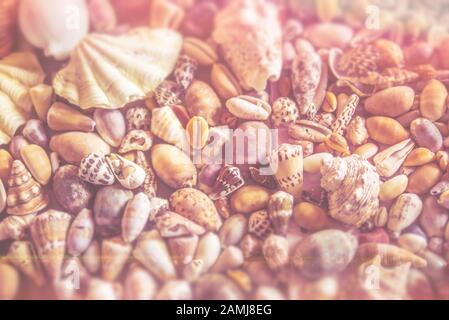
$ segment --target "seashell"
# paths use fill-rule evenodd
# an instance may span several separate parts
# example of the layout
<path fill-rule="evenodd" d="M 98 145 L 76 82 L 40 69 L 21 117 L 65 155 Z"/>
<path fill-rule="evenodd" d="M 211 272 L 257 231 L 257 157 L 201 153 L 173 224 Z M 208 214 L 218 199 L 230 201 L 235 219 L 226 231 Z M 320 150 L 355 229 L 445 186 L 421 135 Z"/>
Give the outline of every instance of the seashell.
<path fill-rule="evenodd" d="M 238 81 L 229 69 L 224 65 L 219 63 L 215 63 L 212 67 L 210 76 L 212 85 L 217 93 L 221 98 L 226 100 L 240 95 L 242 94 L 242 90 Z"/>
<path fill-rule="evenodd" d="M 325 275 L 342 272 L 354 258 L 357 248 L 357 239 L 353 236 L 347 233 L 337 230 L 330 229 L 328 230 L 320 231 L 306 237 L 297 244 L 294 250 L 291 260 L 295 268 L 301 271 L 304 276 L 308 278 L 317 278 Z"/>
<path fill-rule="evenodd" d="M 302 147 L 288 144 L 283 144 L 273 151 L 270 157 L 270 165 L 271 169 L 274 173 L 274 177 L 281 190 L 289 193 L 297 200 L 301 198 L 303 183 L 303 158 Z"/>
<path fill-rule="evenodd" d="M 141 263 L 154 275 L 159 279 L 163 281 L 167 281 L 176 278 L 176 271 L 171 258 L 167 247 L 164 241 L 160 235 L 155 229 L 141 234 L 138 239 L 135 247 L 132 252 L 133 257 Z"/>
<path fill-rule="evenodd" d="M 293 196 L 283 191 L 278 191 L 270 196 L 267 206 L 267 212 L 274 230 L 276 234 L 286 235 L 289 224 L 290 219 L 293 213 L 293 205 L 294 201 Z"/>
<path fill-rule="evenodd" d="M 1 149 L 0 150 L 0 178 L 3 182 L 5 184 L 7 183 L 9 178 L 12 166 L 13 161 L 14 159 L 13 158 L 7 150 Z M 2 211 L 1 209 L 0 212 Z"/>
<path fill-rule="evenodd" d="M 197 182 L 197 172 L 195 167 L 189 157 L 179 149 L 173 146 L 165 144 L 159 144 L 153 146 L 151 150 L 151 156 L 153 167 L 158 177 L 169 186 L 175 189 L 187 187 L 193 187 Z"/>
<path fill-rule="evenodd" d="M 403 141 L 393 145 L 387 148 L 381 152 L 376 155 L 373 160 L 376 168 L 380 175 L 386 177 L 390 177 L 394 175 L 399 169 L 413 149 L 415 145 L 411 139 L 407 139 Z"/>
<path fill-rule="evenodd" d="M 8 55 L 12 50 L 14 46 L 15 42 L 14 36 L 17 22 L 17 12 L 19 1 L 13 0 L 3 1 L 0 9 L 2 19 L 2 23 L 0 26 L 2 33 L 0 37 L 0 42 L 2 45 L 0 52 L 0 58 Z"/>
<path fill-rule="evenodd" d="M 407 86 L 399 86 L 395 87 L 389 88 L 383 90 L 376 93 L 372 96 L 367 99 L 364 106 L 366 111 L 374 115 L 379 116 L 385 116 L 394 118 L 409 111 L 412 107 L 414 103 L 415 93 L 413 89 Z"/>
<path fill-rule="evenodd" d="M 5 210 L 7 202 L 7 196 L 5 188 L 3 183 L 1 179 L 0 180 L 0 213 L 1 213 Z"/>
<path fill-rule="evenodd" d="M 133 130 L 128 132 L 122 141 L 118 152 L 123 154 L 132 151 L 146 151 L 150 149 L 153 143 L 152 134 L 149 132 L 141 130 Z"/>
<path fill-rule="evenodd" d="M 424 87 L 421 93 L 420 98 L 420 111 L 422 116 L 432 121 L 436 121 L 442 117 L 446 110 L 446 101 L 448 94 L 447 90 L 443 83 L 435 79 L 433 79 Z"/>
<path fill-rule="evenodd" d="M 74 256 L 79 256 L 85 252 L 88 248 L 93 240 L 94 234 L 94 223 L 92 211 L 89 209 L 82 209 L 78 214 L 73 221 L 69 229 L 67 236 L 67 247 L 68 253 Z"/>
<path fill-rule="evenodd" d="M 156 227 L 163 238 L 168 238 L 185 236 L 192 235 L 197 235 L 199 236 L 205 233 L 205 229 L 201 226 L 182 216 L 174 212 L 170 211 L 165 211 L 156 217 L 155 220 Z"/>
<path fill-rule="evenodd" d="M 113 173 L 116 178 L 124 188 L 132 190 L 136 189 L 141 186 L 144 182 L 146 173 L 144 169 L 138 165 L 133 162 L 126 159 L 117 154 L 113 153 L 105 156 L 105 160 L 110 167 Z"/>
<path fill-rule="evenodd" d="M 367 141 L 368 137 L 368 132 L 365 125 L 365 119 L 359 116 L 356 116 L 349 122 L 346 133 L 346 136 L 353 146 L 364 144 Z"/>
<path fill-rule="evenodd" d="M 245 258 L 248 259 L 252 257 L 256 257 L 262 255 L 262 251 L 263 241 L 254 235 L 249 233 L 247 233 L 243 238 L 241 241 L 239 245 L 241 248 Z"/>
<path fill-rule="evenodd" d="M 86 293 L 84 299 L 87 300 L 118 300 L 117 288 L 114 285 L 114 283 L 101 280 L 97 278 L 92 278 L 89 282 Z"/>
<path fill-rule="evenodd" d="M 318 231 L 323 230 L 330 226 L 331 224 L 326 212 L 318 206 L 311 203 L 305 202 L 301 202 L 294 207 L 293 211 L 294 219 L 297 225 L 307 231 L 314 232 Z"/>
<path fill-rule="evenodd" d="M 30 227 L 32 239 L 38 255 L 43 266 L 47 274 L 53 282 L 59 279 L 66 246 L 66 237 L 70 224 L 71 216 L 65 212 L 53 210 L 49 210 L 37 216 L 33 221 Z"/>
<path fill-rule="evenodd" d="M 251 214 L 248 221 L 248 232 L 253 234 L 259 238 L 264 239 L 270 235 L 273 231 L 271 221 L 267 211 L 265 210 L 260 210 Z"/>
<path fill-rule="evenodd" d="M 255 167 L 249 167 L 250 174 L 252 179 L 257 183 L 264 187 L 271 189 L 275 189 L 277 186 L 276 182 L 273 177 L 272 175 L 262 175 L 260 169 Z"/>
<path fill-rule="evenodd" d="M 332 154 L 328 153 L 316 153 L 311 155 L 304 158 L 304 171 L 307 173 L 315 174 L 320 172 L 322 160 L 326 158 L 330 159 L 333 158 Z"/>
<path fill-rule="evenodd" d="M 130 256 L 132 248 L 130 244 L 123 242 L 122 237 L 114 237 L 116 238 L 105 239 L 102 241 L 101 248 L 101 274 L 103 279 L 110 282 L 114 281 L 119 276 L 128 260 Z"/>
<path fill-rule="evenodd" d="M 93 132 L 96 124 L 94 120 L 71 107 L 63 103 L 55 102 L 48 110 L 46 120 L 49 128 L 55 131 L 78 131 L 89 132 Z"/>
<path fill-rule="evenodd" d="M 115 147 L 119 147 L 126 133 L 126 126 L 125 119 L 122 113 L 118 110 L 112 110 L 96 109 L 94 113 L 94 119 L 96 123 L 97 130 L 102 139 L 111 146 Z"/>
<path fill-rule="evenodd" d="M 244 88 L 251 88 L 257 91 L 261 91 L 265 89 L 267 81 L 277 81 L 280 77 L 282 66 L 282 48 L 281 41 L 282 33 L 280 23 L 278 19 L 278 10 L 274 5 L 262 0 L 253 1 L 249 0 L 245 0 L 231 3 L 216 15 L 215 20 L 215 28 L 212 34 L 213 40 L 220 46 L 224 59 L 230 67 Z M 241 46 L 242 43 L 246 45 Z"/>
<path fill-rule="evenodd" d="M 155 89 L 154 96 L 156 100 L 160 107 L 167 106 L 177 105 L 181 104 L 180 96 L 181 96 L 183 89 L 176 82 L 172 81 L 165 80 Z"/>
<path fill-rule="evenodd" d="M 156 136 L 168 143 L 176 146 L 182 150 L 188 150 L 188 140 L 186 132 L 180 122 L 171 108 L 167 106 L 159 108 L 153 110 L 151 122 L 151 132 Z"/>
<path fill-rule="evenodd" d="M 31 115 L 32 105 L 29 93 L 30 88 L 43 82 L 45 75 L 35 55 L 31 53 L 24 53 L 14 53 L 0 60 L 0 77 L 2 84 L 0 88 L 1 97 L 0 98 L 0 103 L 2 106 L 0 113 L 0 144 L 8 144 L 16 132 L 28 119 Z"/>
<path fill-rule="evenodd" d="M 169 208 L 169 203 L 167 199 L 160 198 L 156 197 L 151 197 L 153 198 L 149 198 L 150 202 L 150 210 L 149 221 L 154 222 L 155 218 L 160 214 L 168 210 Z"/>
<path fill-rule="evenodd" d="M 129 190 L 124 189 L 116 185 L 103 187 L 98 190 L 94 201 L 93 210 L 95 223 L 99 233 L 108 236 L 113 236 L 120 233 L 121 219 L 123 211 L 125 208 L 128 201 L 133 198 L 133 193 Z"/>
<path fill-rule="evenodd" d="M 234 214 L 227 218 L 224 222 L 222 227 L 219 231 L 219 236 L 221 244 L 224 247 L 233 246 L 238 244 L 242 239 L 247 232 L 247 220 L 245 216 L 241 214 Z"/>
<path fill-rule="evenodd" d="M 439 196 L 438 200 L 438 204 L 439 204 L 444 207 L 447 208 L 449 208 L 448 198 L 449 194 L 447 191 L 443 193 Z"/>
<path fill-rule="evenodd" d="M 250 213 L 255 211 L 260 210 L 266 207 L 269 200 L 270 195 L 270 191 L 262 186 L 254 185 L 245 185 L 239 189 L 231 195 L 230 202 L 231 210 L 242 213 Z"/>
<path fill-rule="evenodd" d="M 99 242 L 98 241 L 94 239 L 91 243 L 87 250 L 84 252 L 82 256 L 82 260 L 83 264 L 86 268 L 91 274 L 97 274 L 101 267 L 100 246 Z"/>
<path fill-rule="evenodd" d="M 369 137 L 377 142 L 388 145 L 393 145 L 398 143 L 409 138 L 409 134 L 401 124 L 397 121 L 389 117 L 375 116 L 376 117 L 371 117 L 366 120 L 366 124 L 369 135 Z"/>
<path fill-rule="evenodd" d="M 415 222 L 415 221 L 421 213 L 423 206 L 421 199 L 417 195 L 410 193 L 406 193 L 399 196 L 394 203 L 390 209 L 387 227 L 391 231 L 397 234 L 399 234 L 405 229 Z"/>
<path fill-rule="evenodd" d="M 26 139 L 33 143 L 45 148 L 47 147 L 48 143 L 48 137 L 46 131 L 45 126 L 43 121 L 34 119 L 29 119 L 26 123 L 23 129 L 22 128 L 22 133 Z"/>
<path fill-rule="evenodd" d="M 58 203 L 71 214 L 76 214 L 85 208 L 88 208 L 94 192 L 92 187 L 78 177 L 78 167 L 71 165 L 66 165 L 59 168 L 55 174 L 53 180 L 53 192 Z"/>
<path fill-rule="evenodd" d="M 93 133 L 75 132 L 68 132 L 52 136 L 50 140 L 50 149 L 58 154 L 65 161 L 72 164 L 77 164 L 85 157 L 92 153 L 96 153 L 100 155 L 105 155 L 110 153 L 110 147 L 97 135 Z"/>
<path fill-rule="evenodd" d="M 53 81 L 53 86 L 56 94 L 62 97 L 72 104 L 77 105 L 83 109 L 96 108 L 111 109 L 122 108 L 128 103 L 142 99 L 153 92 L 166 77 L 171 73 L 174 68 L 181 49 L 182 41 L 180 36 L 176 31 L 161 29 L 137 28 L 122 36 L 115 36 L 93 33 L 84 38 L 73 52 L 70 61 L 66 67 L 57 73 Z M 158 60 L 158 64 L 151 63 Z M 165 48 L 158 50 L 154 48 Z"/>
<path fill-rule="evenodd" d="M 221 274 L 217 273 L 211 273 L 200 277 L 196 283 L 194 291 L 194 295 L 196 299 L 224 300 L 240 300 L 244 298 L 244 296 L 238 285 L 231 280 L 227 277 Z"/>
<path fill-rule="evenodd" d="M 19 215 L 21 216 L 37 212 L 47 207 L 49 200 L 47 193 L 41 186 L 40 184 L 35 181 L 20 160 L 13 160 L 10 177 L 8 181 L 7 204 L 7 213 L 13 215 Z"/>
<path fill-rule="evenodd" d="M 16 159 L 21 160 L 20 151 L 23 147 L 29 144 L 29 143 L 24 137 L 20 135 L 15 135 L 11 140 L 9 146 L 9 151 L 13 158 Z"/>
<path fill-rule="evenodd" d="M 42 272 L 42 269 L 31 242 L 27 241 L 14 241 L 9 248 L 7 256 L 8 260 L 18 269 L 25 275 L 33 281 L 36 286 L 41 287 L 44 283 L 44 276 Z"/>
<path fill-rule="evenodd" d="M 418 118 L 411 123 L 410 127 L 410 131 L 413 137 L 419 146 L 427 148 L 433 152 L 436 152 L 442 148 L 443 144 L 443 138 L 440 132 L 436 126 L 429 120 L 424 118 Z"/>
<path fill-rule="evenodd" d="M 314 143 L 320 143 L 324 142 L 325 138 L 333 132 L 326 127 L 316 122 L 307 120 L 300 120 L 295 123 L 289 126 L 288 131 L 289 136 L 295 139 L 302 140 L 310 141 Z"/>
<path fill-rule="evenodd" d="M 203 118 L 199 116 L 193 116 L 189 121 L 186 126 L 187 137 L 190 144 L 194 150 L 202 149 L 207 143 L 209 139 L 209 127 L 207 121 Z"/>
<path fill-rule="evenodd" d="M 238 118 L 246 120 L 267 120 L 271 113 L 271 106 L 266 102 L 260 99 L 250 96 L 243 95 L 241 96 L 231 98 L 226 101 L 226 107 L 230 113 Z"/>
<path fill-rule="evenodd" d="M 50 180 L 52 173 L 50 161 L 48 156 L 44 149 L 40 146 L 34 144 L 30 144 L 23 147 L 20 151 L 21 157 L 24 163 L 36 181 L 43 185 L 47 185 Z"/>
<path fill-rule="evenodd" d="M 277 128 L 287 126 L 299 120 L 299 112 L 295 102 L 287 97 L 280 97 L 273 103 L 271 117 L 270 115 L 271 123 Z"/>
<path fill-rule="evenodd" d="M 173 262 L 177 266 L 181 266 L 189 264 L 193 260 L 196 250 L 198 246 L 199 237 L 194 234 L 193 235 L 189 235 L 178 237 L 167 238 L 167 243 Z"/>
<path fill-rule="evenodd" d="M 167 2 L 163 1 L 155 1 L 150 4 L 150 27 L 154 28 L 157 27 L 177 29 L 181 23 L 184 16 L 184 12 L 181 7 L 176 3 Z"/>
<path fill-rule="evenodd" d="M 297 43 L 298 52 L 293 60 L 291 78 L 293 92 L 301 115 L 316 114 L 316 111 L 319 106 L 314 105 L 314 100 L 320 81 L 322 70 L 322 61 L 320 55 L 315 50 L 311 44 L 305 40 L 299 40 Z"/>
<path fill-rule="evenodd" d="M 243 253 L 240 248 L 233 246 L 229 246 L 224 249 L 217 259 L 217 260 L 209 272 L 220 272 L 227 271 L 231 269 L 237 268 L 243 265 L 244 261 Z"/>
<path fill-rule="evenodd" d="M 128 202 L 126 206 L 123 214 L 121 227 L 123 240 L 127 243 L 132 243 L 139 235 L 143 230 L 148 220 L 150 212 L 150 202 L 148 198 L 145 194 L 141 192 L 136 195 L 130 200 Z"/>
<path fill-rule="evenodd" d="M 222 110 L 222 106 L 221 102 L 219 98 L 213 89 L 206 83 L 202 81 L 195 80 L 187 90 L 185 96 L 185 102 L 190 116 L 200 116 L 205 119 L 210 126 L 214 126 L 218 125 L 220 117 Z"/>
<path fill-rule="evenodd" d="M 221 221 L 217 211 L 212 200 L 199 190 L 191 188 L 185 188 L 176 190 L 169 198 L 170 206 L 175 212 L 196 223 L 208 230 L 218 230 L 221 226 Z"/>
<path fill-rule="evenodd" d="M 157 183 L 155 174 L 152 166 L 145 155 L 142 151 L 137 151 L 136 154 L 135 163 L 144 169 L 145 173 L 145 179 L 143 185 L 136 190 L 142 192 L 146 194 L 150 198 L 155 197 L 157 190 Z"/>
<path fill-rule="evenodd" d="M 395 267 L 405 263 L 410 263 L 415 268 L 424 268 L 427 264 L 426 260 L 406 250 L 401 248 L 394 245 L 382 243 L 364 243 L 358 246 L 356 257 L 362 261 L 365 261 L 373 258 L 378 255 L 380 256 L 382 265 L 388 267 Z"/>
<path fill-rule="evenodd" d="M 17 295 L 19 291 L 20 281 L 20 276 L 18 271 L 12 266 L 6 263 L 1 262 L 0 265 L 0 300 L 14 300 Z"/>
<path fill-rule="evenodd" d="M 91 280 L 91 276 L 82 264 L 82 263 L 78 257 L 68 257 L 63 263 L 61 273 L 61 278 L 53 285 L 55 293 L 58 299 L 63 300 L 76 300 L 81 298 L 75 291 L 80 289 L 82 285 L 83 286 L 87 284 Z"/>
<path fill-rule="evenodd" d="M 413 149 L 406 158 L 404 162 L 404 166 L 413 167 L 418 167 L 427 164 L 431 162 L 435 159 L 435 153 L 426 148 L 421 147 L 419 148 Z"/>
<path fill-rule="evenodd" d="M 422 236 L 412 233 L 405 233 L 401 235 L 400 235 L 398 239 L 398 243 L 400 247 L 413 253 L 419 253 L 424 250 L 427 246 L 428 244 L 426 238 Z"/>
<path fill-rule="evenodd" d="M 304 37 L 312 43 L 314 47 L 320 49 L 343 48 L 349 43 L 353 36 L 353 32 L 351 28 L 343 24 L 330 22 L 328 23 L 324 23 L 314 24 L 308 27 L 304 32 Z"/>
<path fill-rule="evenodd" d="M 115 178 L 111 169 L 106 162 L 103 156 L 95 153 L 91 153 L 85 157 L 81 160 L 80 167 L 78 173 L 81 179 L 92 184 L 99 185 L 111 185 L 115 182 Z"/>
<path fill-rule="evenodd" d="M 214 49 L 206 42 L 200 39 L 193 37 L 185 37 L 183 43 L 182 49 L 183 53 L 190 57 L 196 61 L 197 61 L 200 66 L 206 66 L 214 64 L 218 60 L 218 56 Z"/>
<path fill-rule="evenodd" d="M 328 192 L 329 213 L 331 217 L 341 222 L 358 227 L 370 219 L 372 215 L 376 212 L 379 206 L 378 197 L 380 186 L 379 176 L 372 165 L 357 156 L 352 156 L 344 158 L 323 159 L 321 170 L 321 187 Z"/>
<path fill-rule="evenodd" d="M 286 238 L 276 235 L 269 235 L 265 240 L 262 248 L 264 257 L 266 261 L 268 266 L 273 270 L 277 270 L 281 269 L 287 265 L 289 261 L 289 244 Z"/>
<path fill-rule="evenodd" d="M 435 156 L 435 159 L 439 166 L 441 170 L 446 171 L 449 164 L 449 153 L 448 153 L 444 151 L 438 151 Z"/>
<path fill-rule="evenodd" d="M 285 300 L 285 296 L 281 290 L 275 287 L 267 286 L 259 286 L 256 290 L 254 294 L 254 299 L 257 300 L 272 300 L 276 301 Z"/>
<path fill-rule="evenodd" d="M 341 112 L 337 117 L 335 121 L 332 125 L 332 131 L 335 133 L 341 134 L 342 135 L 346 130 L 359 104 L 360 99 L 357 95 L 353 94 L 347 100 L 344 106 L 342 107 Z"/>
<path fill-rule="evenodd" d="M 113 6 L 111 2 L 107 0 L 93 0 L 95 1 L 90 1 L 89 6 L 90 23 L 93 29 L 97 32 L 110 32 L 117 28 L 117 19 L 115 11 Z"/>
<path fill-rule="evenodd" d="M 431 163 L 420 167 L 412 173 L 409 177 L 409 182 L 407 188 L 407 192 L 415 193 L 421 195 L 419 194 L 424 194 L 430 191 L 434 185 L 438 182 L 442 175 L 441 171 L 437 165 L 433 163 Z"/>
<path fill-rule="evenodd" d="M 407 128 L 409 127 L 412 121 L 420 117 L 420 111 L 416 109 L 412 109 L 412 110 L 396 118 L 402 126 L 406 127 Z"/>
<path fill-rule="evenodd" d="M 46 84 L 39 84 L 32 87 L 29 91 L 31 101 L 35 111 L 40 121 L 46 121 L 47 117 L 47 113 L 52 104 L 53 96 L 53 88 Z"/>
<path fill-rule="evenodd" d="M 212 193 L 208 196 L 213 200 L 217 200 L 221 198 L 224 198 L 243 186 L 245 182 L 241 176 L 240 171 L 238 167 L 231 166 L 226 164 L 220 171 L 217 177 L 216 182 L 212 189 Z"/>
<path fill-rule="evenodd" d="M 195 77 L 196 72 L 198 67 L 198 63 L 193 59 L 186 55 L 181 55 L 178 59 L 175 67 L 174 74 L 177 84 L 181 86 L 186 91 L 192 83 Z"/>
<path fill-rule="evenodd" d="M 439 182 L 431 189 L 430 194 L 430 195 L 437 196 L 442 194 L 449 190 L 449 181 L 445 180 L 442 180 Z"/>
<path fill-rule="evenodd" d="M 326 138 L 324 142 L 324 147 L 335 154 L 345 156 L 350 155 L 349 146 L 345 138 L 341 135 L 337 133 L 333 133 L 327 137 Z"/>
<path fill-rule="evenodd" d="M 127 300 L 151 300 L 155 296 L 157 289 L 157 284 L 155 279 L 143 268 L 135 264 L 127 273 L 124 282 L 124 295 Z"/>
<path fill-rule="evenodd" d="M 423 208 L 422 213 L 419 218 L 419 223 L 425 232 L 428 237 L 443 237 L 444 233 L 445 227 L 449 219 L 449 217 L 445 208 L 438 204 L 436 197 L 429 196 L 424 199 L 423 204 Z"/>
<path fill-rule="evenodd" d="M 165 283 L 160 289 L 155 298 L 157 300 L 171 300 L 175 301 L 180 300 L 191 300 L 193 297 L 192 289 L 188 281 L 181 280 L 172 280 Z"/>
<path fill-rule="evenodd" d="M 192 281 L 197 279 L 201 274 L 205 273 L 214 265 L 218 258 L 220 254 L 221 250 L 220 241 L 217 235 L 211 232 L 208 232 L 200 238 L 194 259 L 188 264 L 184 270 L 184 276 L 187 280 Z"/>
<path fill-rule="evenodd" d="M 0 241 L 12 239 L 16 240 L 20 240 L 24 238 L 27 230 L 30 225 L 35 218 L 36 214 L 30 214 L 22 216 L 8 216 L 0 222 Z"/>
<path fill-rule="evenodd" d="M 404 193 L 407 187 L 408 179 L 407 175 L 402 174 L 394 177 L 382 183 L 380 187 L 379 198 L 380 202 L 384 202 L 392 200 L 396 198 Z"/>
<path fill-rule="evenodd" d="M 126 111 L 126 116 L 127 132 L 134 130 L 140 130 L 147 131 L 150 129 L 151 119 L 151 114 L 149 110 L 145 107 L 139 106 L 134 107 L 130 108 Z"/>

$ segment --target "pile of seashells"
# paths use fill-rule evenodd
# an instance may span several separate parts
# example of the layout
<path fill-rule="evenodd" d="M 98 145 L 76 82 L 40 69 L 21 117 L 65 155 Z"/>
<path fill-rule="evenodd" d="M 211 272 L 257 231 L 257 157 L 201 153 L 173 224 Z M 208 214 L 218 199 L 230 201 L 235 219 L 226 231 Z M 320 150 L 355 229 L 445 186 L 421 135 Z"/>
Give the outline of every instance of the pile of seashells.
<path fill-rule="evenodd" d="M 449 39 L 446 2 L 425 1 L 313 0 L 39 0 L 1 0 L 0 13 L 0 299 L 31 298 L 88 299 L 449 299 L 449 99 Z M 66 6 L 76 7 L 77 19 L 72 20 Z"/>

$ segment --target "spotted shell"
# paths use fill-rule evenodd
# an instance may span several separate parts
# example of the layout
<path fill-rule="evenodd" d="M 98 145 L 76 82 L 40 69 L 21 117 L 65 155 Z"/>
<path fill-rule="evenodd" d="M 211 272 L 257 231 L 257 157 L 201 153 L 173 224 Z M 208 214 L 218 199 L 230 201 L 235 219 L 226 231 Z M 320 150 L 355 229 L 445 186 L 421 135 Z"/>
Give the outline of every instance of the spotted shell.
<path fill-rule="evenodd" d="M 179 57 L 174 71 L 174 75 L 177 83 L 185 90 L 188 88 L 193 81 L 198 67 L 198 63 L 193 59 L 187 55 L 184 54 Z"/>
<path fill-rule="evenodd" d="M 216 177 L 216 182 L 212 190 L 212 194 L 209 195 L 212 200 L 216 200 L 227 196 L 239 188 L 244 185 L 245 182 L 240 173 L 240 169 L 237 167 L 226 165 L 220 171 L 217 178 Z"/>
<path fill-rule="evenodd" d="M 114 174 L 102 155 L 92 153 L 87 156 L 81 160 L 79 171 L 79 177 L 83 180 L 90 183 L 97 185 L 112 185 L 115 181 Z"/>
<path fill-rule="evenodd" d="M 299 111 L 294 101 L 286 97 L 280 97 L 273 103 L 271 116 L 270 116 L 272 124 L 276 127 L 287 126 L 292 123 L 296 122 L 299 118 Z"/>
<path fill-rule="evenodd" d="M 250 215 L 248 222 L 248 231 L 258 237 L 262 239 L 264 239 L 270 235 L 273 231 L 273 230 L 269 216 L 267 211 L 265 210 L 261 210 L 255 212 Z"/>

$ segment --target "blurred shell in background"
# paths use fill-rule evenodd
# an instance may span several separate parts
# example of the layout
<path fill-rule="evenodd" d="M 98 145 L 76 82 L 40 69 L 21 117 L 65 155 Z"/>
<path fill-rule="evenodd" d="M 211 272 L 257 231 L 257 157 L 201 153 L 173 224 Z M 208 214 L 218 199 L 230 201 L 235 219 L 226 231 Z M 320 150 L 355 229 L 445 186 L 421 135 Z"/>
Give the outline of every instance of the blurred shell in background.
<path fill-rule="evenodd" d="M 32 53 L 13 53 L 0 61 L 0 144 L 7 144 L 14 135 L 19 127 L 23 125 L 29 117 L 32 110 L 32 105 L 29 93 L 30 88 L 43 82 L 45 76 L 37 59 Z"/>
<path fill-rule="evenodd" d="M 16 13 L 19 0 L 2 0 L 0 4 L 0 58 L 4 57 L 10 53 L 14 45 L 15 28 L 17 20 Z"/>
<path fill-rule="evenodd" d="M 182 46 L 182 38 L 177 32 L 166 29 L 151 29 L 143 27 L 131 30 L 127 35 L 115 36 L 93 33 L 86 37 L 72 53 L 69 64 L 56 75 L 53 84 L 55 93 L 83 109 L 93 108 L 114 109 L 121 108 L 131 102 L 142 99 L 153 92 L 166 77 L 173 71 Z"/>

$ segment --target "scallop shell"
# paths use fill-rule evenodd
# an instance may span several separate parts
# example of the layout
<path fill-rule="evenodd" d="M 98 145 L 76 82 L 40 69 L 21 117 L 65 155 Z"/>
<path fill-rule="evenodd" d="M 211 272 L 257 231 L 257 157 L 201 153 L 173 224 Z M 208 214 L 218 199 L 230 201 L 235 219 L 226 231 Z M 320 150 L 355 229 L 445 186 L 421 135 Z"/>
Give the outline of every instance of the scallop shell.
<path fill-rule="evenodd" d="M 27 230 L 30 225 L 36 216 L 35 214 L 30 214 L 22 216 L 9 216 L 0 222 L 0 241 L 12 239 L 16 240 L 20 240 L 24 238 Z"/>
<path fill-rule="evenodd" d="M 238 0 L 232 2 L 215 17 L 215 28 L 212 35 L 213 39 L 221 48 L 224 58 L 244 88 L 252 88 L 258 91 L 264 90 L 268 80 L 273 81 L 277 81 L 280 76 L 282 65 L 282 48 L 281 41 L 282 33 L 280 23 L 278 19 L 278 10 L 274 5 L 264 0 Z"/>
<path fill-rule="evenodd" d="M 150 202 L 147 196 L 143 193 L 138 193 L 130 200 L 128 202 L 125 208 L 122 219 L 122 236 L 126 243 L 130 243 L 134 241 L 139 235 L 143 230 L 148 220 L 150 212 Z"/>
<path fill-rule="evenodd" d="M 44 283 L 44 277 L 42 269 L 33 247 L 32 243 L 28 241 L 14 241 L 11 245 L 8 251 L 7 257 L 10 262 L 19 269 L 22 273 L 28 277 L 38 286 L 42 286 Z"/>
<path fill-rule="evenodd" d="M 83 109 L 96 108 L 112 109 L 121 108 L 131 102 L 142 99 L 153 92 L 159 85 L 174 69 L 182 44 L 181 36 L 175 31 L 164 29 L 137 28 L 132 30 L 127 34 L 119 36 L 93 33 L 84 38 L 72 53 L 69 64 L 56 74 L 53 83 L 55 93 L 75 105 Z"/>
<path fill-rule="evenodd" d="M 63 262 L 66 246 L 66 236 L 70 224 L 71 216 L 65 212 L 53 210 L 49 210 L 37 216 L 30 227 L 32 239 L 38 255 L 47 274 L 51 280 L 58 280 L 60 276 L 62 263 Z"/>
<path fill-rule="evenodd" d="M 157 230 L 153 230 L 141 234 L 132 253 L 134 257 L 141 263 L 154 275 L 160 280 L 165 281 L 176 278 L 176 270 L 165 242 Z"/>
<path fill-rule="evenodd" d="M 124 242 L 121 237 L 116 237 L 112 238 L 103 240 L 101 246 L 101 275 L 104 280 L 112 282 L 119 276 L 125 265 L 127 263 L 131 253 L 132 247 L 130 244 Z"/>
<path fill-rule="evenodd" d="M 20 160 L 15 160 L 12 165 L 11 173 L 8 182 L 7 205 L 7 213 L 13 215 L 25 215 L 37 212 L 45 208 L 49 204 L 49 199 L 47 194 L 40 184 L 35 181 Z"/>
<path fill-rule="evenodd" d="M 111 185 L 115 182 L 115 178 L 113 173 L 111 169 L 106 162 L 103 156 L 95 153 L 92 153 L 82 159 L 80 164 L 79 173 L 79 177 L 83 180 L 90 183 L 97 185 Z"/>
<path fill-rule="evenodd" d="M 0 109 L 0 144 L 7 144 L 15 134 L 18 128 L 24 124 L 30 116 L 32 111 L 32 104 L 29 92 L 30 88 L 43 82 L 45 75 L 35 55 L 31 53 L 14 53 L 0 60 L 0 105 L 2 106 Z"/>
<path fill-rule="evenodd" d="M 94 234 L 94 223 L 92 211 L 88 209 L 81 210 L 72 223 L 69 229 L 67 237 L 67 248 L 68 252 L 73 256 L 78 256 L 85 252 L 88 248 L 93 240 Z"/>
<path fill-rule="evenodd" d="M 188 150 L 188 146 L 189 146 L 187 134 L 181 123 L 174 112 L 168 105 L 164 107 L 154 109 L 152 113 L 151 126 L 151 132 L 156 136 L 168 143 L 176 146 L 182 150 Z"/>
<path fill-rule="evenodd" d="M 314 105 L 314 100 L 320 81 L 322 70 L 322 61 L 320 55 L 315 50 L 311 44 L 305 40 L 301 40 L 299 43 L 300 49 L 293 61 L 291 77 L 293 92 L 301 115 L 306 115 L 312 113 L 316 114 L 310 109 L 316 109 L 319 107 Z"/>
<path fill-rule="evenodd" d="M 301 146 L 288 144 L 283 144 L 273 151 L 270 157 L 270 165 L 275 179 L 281 190 L 289 193 L 294 196 L 295 200 L 299 200 L 301 198 L 303 182 L 303 152 Z"/>
<path fill-rule="evenodd" d="M 397 172 L 413 149 L 415 144 L 411 139 L 407 139 L 384 150 L 376 155 L 373 159 L 376 168 L 380 175 L 384 177 L 391 177 Z"/>
<path fill-rule="evenodd" d="M 112 170 L 113 174 L 123 187 L 132 190 L 137 188 L 141 186 L 144 182 L 146 174 L 144 169 L 138 165 L 133 162 L 126 159 L 122 157 L 117 154 L 111 154 L 105 156 L 106 161 Z"/>
<path fill-rule="evenodd" d="M 322 163 L 321 172 L 322 176 L 321 181 L 321 187 L 328 192 L 329 214 L 335 219 L 344 223 L 358 227 L 362 225 L 372 217 L 379 208 L 379 201 L 378 197 L 380 189 L 380 179 L 375 169 L 368 161 L 364 160 L 354 154 L 353 156 L 343 158 L 323 159 Z"/>

